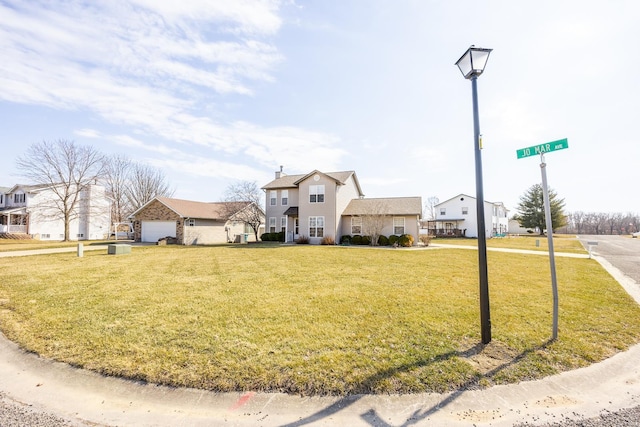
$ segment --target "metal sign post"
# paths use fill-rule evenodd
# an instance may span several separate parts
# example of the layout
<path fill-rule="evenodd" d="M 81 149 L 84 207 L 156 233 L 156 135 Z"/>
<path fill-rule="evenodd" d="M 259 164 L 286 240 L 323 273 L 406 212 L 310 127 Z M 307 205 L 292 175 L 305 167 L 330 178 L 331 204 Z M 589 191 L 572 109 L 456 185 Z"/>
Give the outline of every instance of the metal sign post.
<path fill-rule="evenodd" d="M 550 152 L 568 148 L 568 142 L 567 138 L 517 150 L 517 159 L 533 156 L 539 154 L 541 161 L 540 166 L 541 170 L 543 194 L 545 213 L 545 218 L 548 242 L 553 298 L 553 321 L 552 340 L 556 340 L 558 336 L 558 292 L 554 251 L 553 240 L 553 229 L 550 202 L 548 190 L 545 159 L 544 154 Z"/>
<path fill-rule="evenodd" d="M 544 161 L 544 154 L 540 154 L 541 161 L 540 165 L 542 178 L 543 195 L 545 208 L 545 215 L 548 243 L 553 297 L 553 321 L 552 340 L 556 340 L 558 335 L 558 295 L 556 271 L 554 251 L 553 240 L 553 232 L 550 202 L 548 192 L 546 169 L 546 164 Z"/>

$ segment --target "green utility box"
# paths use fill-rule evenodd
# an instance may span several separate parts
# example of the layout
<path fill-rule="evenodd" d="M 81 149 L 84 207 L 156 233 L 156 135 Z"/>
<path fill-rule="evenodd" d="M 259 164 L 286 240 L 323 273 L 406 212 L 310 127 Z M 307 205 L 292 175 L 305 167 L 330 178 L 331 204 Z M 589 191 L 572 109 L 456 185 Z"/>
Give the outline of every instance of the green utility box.
<path fill-rule="evenodd" d="M 126 254 L 130 254 L 131 252 L 131 245 L 127 244 L 109 244 L 108 247 L 108 254 L 113 255 Z"/>

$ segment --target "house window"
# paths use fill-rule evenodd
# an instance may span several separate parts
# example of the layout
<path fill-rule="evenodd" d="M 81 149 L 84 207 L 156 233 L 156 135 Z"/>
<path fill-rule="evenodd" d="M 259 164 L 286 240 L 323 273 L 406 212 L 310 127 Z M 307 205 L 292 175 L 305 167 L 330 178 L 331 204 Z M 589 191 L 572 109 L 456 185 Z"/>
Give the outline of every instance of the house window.
<path fill-rule="evenodd" d="M 393 220 L 393 224 L 394 234 L 397 235 L 401 235 L 405 233 L 405 218 L 403 217 L 394 217 Z"/>
<path fill-rule="evenodd" d="M 325 187 L 324 185 L 310 185 L 309 188 L 310 200 L 309 198 L 310 203 L 323 203 L 324 201 Z"/>
<path fill-rule="evenodd" d="M 25 203 L 25 194 L 23 193 L 21 194 L 14 194 L 14 203 Z"/>
<path fill-rule="evenodd" d="M 468 215 L 468 207 L 462 207 L 462 215 Z"/>
<path fill-rule="evenodd" d="M 362 233 L 362 217 L 352 217 L 351 220 L 351 234 L 355 235 L 359 234 L 358 235 Z"/>
<path fill-rule="evenodd" d="M 270 191 L 270 206 L 276 206 L 277 204 L 277 191 Z"/>
<path fill-rule="evenodd" d="M 41 239 L 50 239 L 50 234 L 41 234 Z"/>
<path fill-rule="evenodd" d="M 271 233 L 275 233 L 276 231 L 276 217 L 270 217 L 269 220 L 269 232 Z"/>
<path fill-rule="evenodd" d="M 2 194 L 0 194 L 0 205 L 4 204 L 4 195 Z"/>
<path fill-rule="evenodd" d="M 77 234 L 77 236 L 75 237 L 79 238 L 83 238 L 84 236 L 84 234 Z"/>
<path fill-rule="evenodd" d="M 186 219 L 185 225 L 190 227 L 194 227 L 195 225 L 195 219 L 188 219 L 187 221 Z"/>
<path fill-rule="evenodd" d="M 446 208 L 440 208 L 440 215 L 446 215 Z"/>
<path fill-rule="evenodd" d="M 285 217 L 281 217 L 281 231 L 285 231 L 286 230 L 287 218 Z"/>
<path fill-rule="evenodd" d="M 281 195 L 281 202 L 282 206 L 287 206 L 288 204 L 288 190 L 282 190 Z"/>
<path fill-rule="evenodd" d="M 324 216 L 310 216 L 309 219 L 309 237 L 324 237 Z"/>

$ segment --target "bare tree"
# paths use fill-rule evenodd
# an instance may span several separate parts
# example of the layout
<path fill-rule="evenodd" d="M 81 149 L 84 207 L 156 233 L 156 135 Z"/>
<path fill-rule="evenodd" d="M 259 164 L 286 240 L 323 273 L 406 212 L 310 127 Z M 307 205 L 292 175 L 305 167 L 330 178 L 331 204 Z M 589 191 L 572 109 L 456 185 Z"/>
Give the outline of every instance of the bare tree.
<path fill-rule="evenodd" d="M 434 196 L 429 196 L 431 197 L 428 197 L 425 203 L 423 217 L 427 219 L 428 220 L 434 220 L 436 219 L 436 215 L 435 206 L 440 203 L 438 197 Z"/>
<path fill-rule="evenodd" d="M 76 145 L 74 141 L 60 139 L 53 142 L 45 141 L 31 145 L 23 156 L 19 157 L 16 163 L 19 170 L 19 176 L 26 178 L 32 183 L 46 186 L 53 192 L 54 197 L 41 201 L 38 210 L 40 215 L 49 217 L 51 219 L 62 220 L 64 224 L 64 241 L 69 241 L 70 222 L 78 217 L 80 200 L 82 192 L 101 178 L 104 167 L 104 156 L 93 147 Z"/>
<path fill-rule="evenodd" d="M 128 180 L 125 186 L 124 192 L 127 202 L 130 206 L 131 210 L 135 211 L 154 198 L 159 196 L 166 197 L 171 197 L 175 191 L 169 186 L 163 173 L 158 169 L 151 166 L 138 163 L 133 163 L 129 169 Z"/>
<path fill-rule="evenodd" d="M 262 208 L 263 193 L 258 186 L 256 182 L 244 181 L 233 183 L 228 186 L 223 197 L 226 204 L 225 210 L 228 217 L 236 221 L 240 221 L 249 226 L 253 231 L 257 242 L 260 229 L 260 227 L 264 222 L 265 214 Z"/>
<path fill-rule="evenodd" d="M 388 210 L 388 206 L 380 200 L 371 200 L 367 205 L 367 209 L 365 213 L 361 215 L 362 219 L 362 229 L 363 235 L 370 236 L 372 246 L 377 246 L 379 237 L 380 236 L 389 217 Z"/>
<path fill-rule="evenodd" d="M 132 161 L 122 155 L 115 155 L 108 158 L 105 163 L 105 169 L 104 180 L 107 193 L 112 200 L 111 217 L 113 222 L 121 223 L 126 221 L 127 218 L 133 211 L 126 195 L 126 191 L 129 183 L 129 177 L 133 166 Z"/>

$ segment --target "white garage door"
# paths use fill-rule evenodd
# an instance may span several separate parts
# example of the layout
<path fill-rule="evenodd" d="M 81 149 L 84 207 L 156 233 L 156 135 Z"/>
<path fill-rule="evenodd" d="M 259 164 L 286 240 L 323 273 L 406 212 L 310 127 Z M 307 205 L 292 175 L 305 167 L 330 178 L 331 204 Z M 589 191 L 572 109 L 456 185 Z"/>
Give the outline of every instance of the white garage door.
<path fill-rule="evenodd" d="M 141 238 L 142 242 L 156 242 L 160 239 L 168 236 L 172 237 L 176 237 L 176 221 L 143 221 L 141 227 Z"/>

